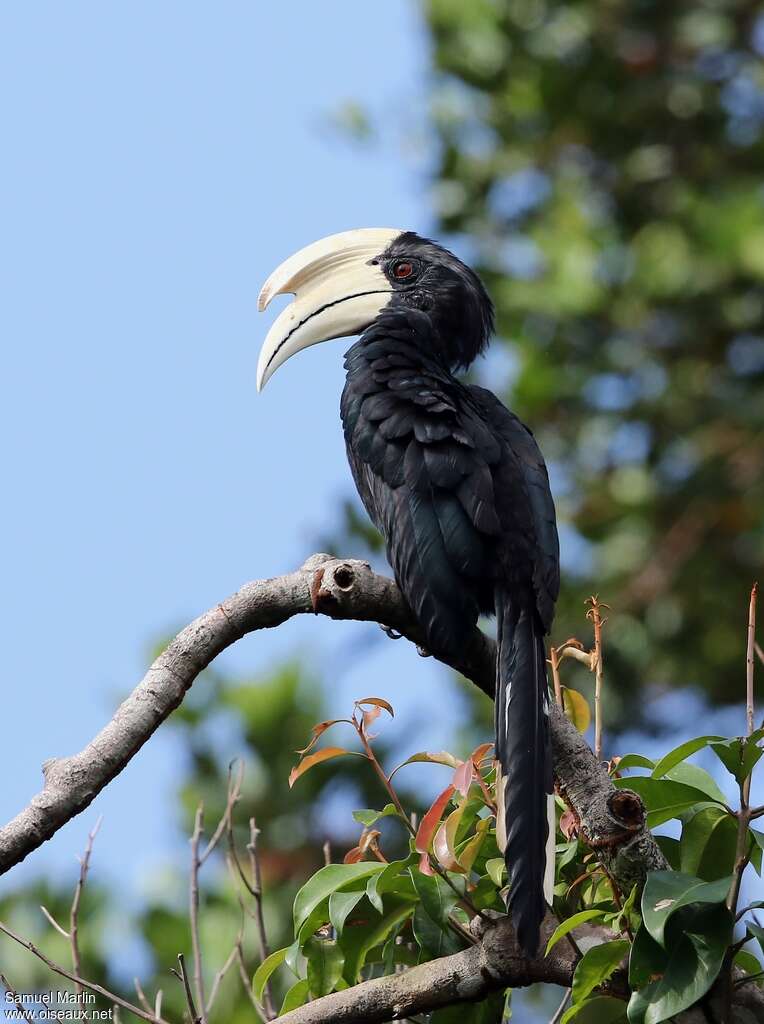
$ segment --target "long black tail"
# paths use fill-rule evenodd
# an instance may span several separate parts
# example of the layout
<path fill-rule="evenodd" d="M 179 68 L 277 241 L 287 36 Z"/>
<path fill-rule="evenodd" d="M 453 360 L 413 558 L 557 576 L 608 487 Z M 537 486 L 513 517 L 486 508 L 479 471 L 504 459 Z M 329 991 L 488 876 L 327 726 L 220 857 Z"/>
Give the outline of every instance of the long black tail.
<path fill-rule="evenodd" d="M 510 884 L 509 911 L 522 949 L 529 957 L 537 953 L 540 925 L 546 912 L 543 888 L 545 869 L 545 849 L 548 832 L 547 799 L 553 788 L 548 712 L 548 691 L 543 633 L 532 595 L 520 599 L 499 593 L 496 602 L 498 633 L 497 682 L 495 703 L 496 753 L 503 779 L 503 791 L 499 797 L 500 808 L 506 815 L 506 821 L 497 823 L 497 833 L 506 828 L 505 857 Z"/>

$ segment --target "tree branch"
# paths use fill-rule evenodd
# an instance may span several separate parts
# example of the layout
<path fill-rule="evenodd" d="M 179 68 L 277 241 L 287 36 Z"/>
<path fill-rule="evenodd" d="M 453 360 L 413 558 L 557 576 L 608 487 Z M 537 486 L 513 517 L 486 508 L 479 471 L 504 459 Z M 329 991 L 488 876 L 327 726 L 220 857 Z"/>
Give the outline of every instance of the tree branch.
<path fill-rule="evenodd" d="M 486 928 L 480 918 L 473 920 L 472 927 L 481 942 L 458 953 L 414 967 L 402 973 L 368 981 L 309 1003 L 279 1018 L 279 1024 L 371 1024 L 408 1017 L 458 1003 L 479 1001 L 495 991 L 510 987 L 522 987 L 538 982 L 570 986 L 575 965 L 572 957 L 561 954 L 557 945 L 548 957 L 526 958 L 519 948 L 509 920 L 503 917 Z M 554 925 L 552 921 L 542 932 L 542 951 Z"/>
<path fill-rule="evenodd" d="M 98 794 L 125 766 L 181 701 L 198 675 L 225 649 L 250 632 L 277 626 L 296 615 L 314 612 L 333 618 L 378 622 L 400 633 L 420 647 L 426 641 L 395 582 L 374 572 L 366 562 L 313 555 L 296 573 L 250 583 L 181 630 L 100 732 L 80 753 L 44 763 L 45 786 L 13 820 L 0 829 L 0 874 L 7 872 L 89 805 Z M 528 961 L 520 956 L 502 921 L 470 949 L 393 977 L 371 981 L 353 989 L 331 995 L 283 1019 L 290 1024 L 311 1020 L 384 1020 L 457 1001 L 476 1000 L 496 988 L 542 981 L 569 986 L 573 962 L 560 960 L 559 954 Z M 587 744 L 555 704 L 550 710 L 555 773 L 559 790 L 578 817 L 581 832 L 622 892 L 628 894 L 635 883 L 641 886 L 649 870 L 668 866 L 645 825 L 645 809 L 637 793 L 615 787 Z M 446 662 L 493 698 L 496 645 L 478 629 L 457 659 Z M 345 1016 L 350 991 L 368 1007 L 362 1016 Z M 758 1000 L 757 986 L 745 986 L 740 992 Z M 338 1007 L 324 1016 L 323 1007 Z"/>
<path fill-rule="evenodd" d="M 420 647 L 426 640 L 393 580 L 374 573 L 366 562 L 314 555 L 297 571 L 274 579 L 253 581 L 187 626 L 160 655 L 101 732 L 77 755 L 47 761 L 43 766 L 45 786 L 16 817 L 0 830 L 0 875 L 53 836 L 58 829 L 83 810 L 124 767 L 176 707 L 199 674 L 223 651 L 247 633 L 280 625 L 295 615 L 313 612 L 335 618 L 379 622 L 398 631 Z M 646 828 L 644 808 L 638 796 L 627 790 L 616 791 L 586 743 L 559 710 L 552 707 L 552 731 L 559 788 L 578 816 L 584 833 L 621 889 L 628 893 L 635 882 L 642 883 L 648 869 L 666 866 L 661 853 Z M 492 697 L 494 688 L 495 646 L 490 638 L 476 630 L 472 640 L 451 665 Z"/>

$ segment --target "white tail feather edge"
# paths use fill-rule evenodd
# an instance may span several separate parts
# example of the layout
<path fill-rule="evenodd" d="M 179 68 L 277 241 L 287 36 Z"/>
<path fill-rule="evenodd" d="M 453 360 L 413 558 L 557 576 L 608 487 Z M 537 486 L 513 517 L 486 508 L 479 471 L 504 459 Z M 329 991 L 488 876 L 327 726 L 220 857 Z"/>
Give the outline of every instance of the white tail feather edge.
<path fill-rule="evenodd" d="M 496 810 L 496 839 L 499 850 L 502 854 L 505 852 L 507 843 L 505 799 L 505 790 L 504 779 L 500 763 L 496 760 L 495 764 L 496 776 L 495 788 L 497 812 Z"/>
<path fill-rule="evenodd" d="M 556 828 L 555 796 L 551 794 L 547 798 L 547 809 L 548 831 L 545 852 L 545 870 L 543 884 L 544 897 L 548 905 L 552 906 L 555 874 Z"/>
<path fill-rule="evenodd" d="M 554 795 L 550 793 L 547 797 L 547 808 L 548 834 L 545 851 L 545 870 L 543 884 L 544 898 L 551 907 L 553 900 L 553 895 L 555 871 L 556 825 L 556 808 Z M 505 804 L 504 793 L 504 778 L 498 760 L 495 764 L 496 772 L 496 839 L 498 847 L 501 853 L 505 853 L 507 842 Z"/>

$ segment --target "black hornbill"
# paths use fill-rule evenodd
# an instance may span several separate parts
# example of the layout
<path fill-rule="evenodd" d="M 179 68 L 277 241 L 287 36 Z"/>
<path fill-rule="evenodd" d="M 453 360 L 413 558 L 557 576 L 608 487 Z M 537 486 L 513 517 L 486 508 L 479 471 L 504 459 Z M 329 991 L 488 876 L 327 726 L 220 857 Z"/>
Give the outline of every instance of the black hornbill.
<path fill-rule="evenodd" d="M 423 629 L 433 655 L 456 655 L 467 643 L 481 613 L 497 615 L 498 647 L 495 711 L 497 773 L 497 837 L 504 848 L 510 882 L 509 908 L 519 941 L 528 955 L 536 952 L 550 876 L 545 867 L 547 845 L 552 788 L 544 635 L 550 630 L 559 583 L 558 540 L 546 466 L 531 432 L 488 390 L 461 382 L 453 373 L 469 366 L 487 345 L 494 323 L 493 305 L 479 277 L 448 250 L 410 231 L 362 229 L 331 236 L 304 248 L 277 268 L 262 289 L 258 307 L 263 310 L 275 294 L 294 293 L 296 299 L 278 316 L 265 340 L 258 367 L 258 390 L 293 353 L 321 341 L 360 333 L 344 359 L 347 375 L 341 401 L 341 416 L 352 475 L 367 512 L 386 540 L 387 555 L 399 586 Z"/>

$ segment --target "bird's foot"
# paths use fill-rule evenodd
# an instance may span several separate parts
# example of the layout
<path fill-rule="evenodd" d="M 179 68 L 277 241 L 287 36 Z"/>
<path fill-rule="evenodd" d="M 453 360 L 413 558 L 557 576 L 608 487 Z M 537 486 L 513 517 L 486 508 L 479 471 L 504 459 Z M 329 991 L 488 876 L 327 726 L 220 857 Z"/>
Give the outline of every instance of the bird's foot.
<path fill-rule="evenodd" d="M 387 635 L 389 639 L 394 640 L 398 640 L 402 638 L 403 634 L 390 627 L 383 624 L 379 624 L 379 628 Z"/>

